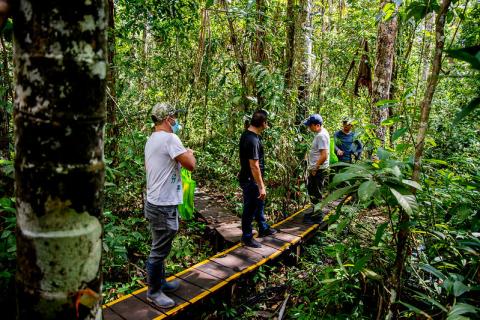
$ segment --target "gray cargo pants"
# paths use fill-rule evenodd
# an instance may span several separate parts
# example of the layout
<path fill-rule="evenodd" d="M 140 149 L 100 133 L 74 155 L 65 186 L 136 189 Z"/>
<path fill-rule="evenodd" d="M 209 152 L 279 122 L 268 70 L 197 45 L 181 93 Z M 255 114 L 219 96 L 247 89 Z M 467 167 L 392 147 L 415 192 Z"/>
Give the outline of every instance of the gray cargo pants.
<path fill-rule="evenodd" d="M 163 262 L 170 252 L 173 240 L 179 228 L 178 215 L 178 205 L 166 206 L 160 206 L 152 204 L 146 201 L 144 212 L 146 218 L 149 220 L 152 234 L 152 246 L 149 258 L 150 263 L 155 264 L 163 264 Z"/>

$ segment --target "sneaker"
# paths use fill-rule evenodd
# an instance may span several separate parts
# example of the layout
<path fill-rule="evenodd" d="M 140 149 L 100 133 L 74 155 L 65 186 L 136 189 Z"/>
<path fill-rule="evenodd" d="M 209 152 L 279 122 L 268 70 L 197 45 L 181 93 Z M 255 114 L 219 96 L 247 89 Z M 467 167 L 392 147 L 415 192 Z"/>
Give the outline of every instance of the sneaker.
<path fill-rule="evenodd" d="M 322 221 L 323 220 L 321 215 L 317 215 L 313 216 L 310 214 L 305 214 L 303 218 L 303 222 L 307 224 L 320 224 Z"/>
<path fill-rule="evenodd" d="M 272 228 L 268 228 L 268 229 L 259 232 L 259 237 L 263 237 L 275 234 L 278 232 L 276 229 Z"/>
<path fill-rule="evenodd" d="M 180 286 L 180 281 L 178 280 L 173 280 L 171 281 L 164 281 L 164 282 L 161 287 L 161 290 L 166 293 L 170 293 L 176 291 Z"/>
<path fill-rule="evenodd" d="M 256 248 L 260 248 L 263 246 L 260 243 L 252 238 L 252 239 L 247 240 L 243 240 L 244 245 L 249 247 Z"/>

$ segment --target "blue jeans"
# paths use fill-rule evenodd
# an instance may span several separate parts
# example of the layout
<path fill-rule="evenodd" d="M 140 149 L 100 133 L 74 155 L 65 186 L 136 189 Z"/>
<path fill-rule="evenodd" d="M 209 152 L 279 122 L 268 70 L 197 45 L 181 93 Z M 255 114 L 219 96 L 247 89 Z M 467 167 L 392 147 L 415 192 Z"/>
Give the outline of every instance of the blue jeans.
<path fill-rule="evenodd" d="M 259 190 L 257 184 L 254 182 L 247 182 L 243 183 L 239 183 L 243 191 L 243 202 L 242 225 L 242 239 L 243 241 L 252 239 L 253 235 L 252 226 L 253 218 L 257 221 L 259 232 L 263 232 L 269 229 L 269 227 L 264 216 L 264 208 L 265 204 L 264 200 L 258 199 L 259 195 Z"/>

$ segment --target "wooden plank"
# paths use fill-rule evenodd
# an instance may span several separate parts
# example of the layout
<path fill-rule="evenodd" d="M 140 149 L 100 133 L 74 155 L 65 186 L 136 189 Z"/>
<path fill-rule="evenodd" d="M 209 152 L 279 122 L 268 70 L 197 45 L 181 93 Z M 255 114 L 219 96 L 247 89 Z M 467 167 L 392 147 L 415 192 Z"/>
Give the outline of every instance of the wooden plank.
<path fill-rule="evenodd" d="M 248 257 L 248 255 L 243 255 L 238 253 L 234 253 L 235 249 L 234 251 L 218 257 L 211 259 L 211 260 L 224 266 L 232 269 L 237 272 L 240 272 L 253 265 L 257 263 L 261 259 L 255 260 Z"/>
<path fill-rule="evenodd" d="M 254 248 L 245 246 L 244 248 L 246 249 L 254 252 L 261 255 L 263 258 L 267 258 L 279 251 L 275 248 L 264 245 L 260 248 Z"/>
<path fill-rule="evenodd" d="M 148 304 L 142 301 L 134 296 L 131 297 L 109 306 L 115 313 L 119 314 L 126 320 L 151 319 L 159 317 L 165 315 L 162 312 L 152 307 Z"/>
<path fill-rule="evenodd" d="M 288 243 L 288 241 L 284 241 L 273 237 L 271 236 L 266 236 L 268 237 L 257 238 L 255 239 L 263 245 L 271 247 L 278 250 L 282 250 L 285 249 L 286 245 L 287 247 L 291 244 Z"/>
<path fill-rule="evenodd" d="M 147 292 L 146 290 L 134 295 L 136 297 L 135 298 L 139 299 L 143 302 L 148 304 L 152 307 L 160 311 L 166 315 L 168 316 L 171 315 L 175 314 L 181 310 L 182 310 L 187 307 L 190 303 L 172 293 L 167 293 L 167 297 L 168 296 L 174 300 L 175 304 L 175 306 L 170 308 L 160 308 L 157 306 L 147 301 Z M 160 318 L 156 319 L 159 320 Z M 181 290 L 181 288 L 178 289 Z"/>
<path fill-rule="evenodd" d="M 124 318 L 114 312 L 114 311 L 107 307 L 102 310 L 103 314 L 103 319 L 106 320 L 124 320 Z"/>
<path fill-rule="evenodd" d="M 284 225 L 283 225 L 278 228 L 280 232 L 288 233 L 293 235 L 298 236 L 302 235 L 305 231 L 311 227 L 312 225 L 301 224 L 293 222 L 294 221 L 289 221 L 289 222 Z"/>
<path fill-rule="evenodd" d="M 201 271 L 202 271 L 216 277 L 221 279 L 224 280 L 229 278 L 237 272 L 232 269 L 224 266 L 213 261 L 210 261 L 210 262 L 194 268 Z"/>
<path fill-rule="evenodd" d="M 298 243 L 301 239 L 301 237 L 286 233 L 280 231 L 273 235 L 272 236 L 272 237 L 289 243 L 294 244 Z"/>
<path fill-rule="evenodd" d="M 193 303 L 199 300 L 205 296 L 209 294 L 209 292 L 197 286 L 182 279 L 178 279 L 181 283 L 179 289 L 172 294 L 188 302 Z"/>
<path fill-rule="evenodd" d="M 214 276 L 199 270 L 194 269 L 180 276 L 180 278 L 199 287 L 200 287 L 205 290 L 208 290 L 214 287 L 220 283 L 224 281 L 223 280 Z"/>
<path fill-rule="evenodd" d="M 230 252 L 240 257 L 245 257 L 253 261 L 257 262 L 265 258 L 260 254 L 247 249 L 245 246 L 242 246 L 238 248 Z"/>

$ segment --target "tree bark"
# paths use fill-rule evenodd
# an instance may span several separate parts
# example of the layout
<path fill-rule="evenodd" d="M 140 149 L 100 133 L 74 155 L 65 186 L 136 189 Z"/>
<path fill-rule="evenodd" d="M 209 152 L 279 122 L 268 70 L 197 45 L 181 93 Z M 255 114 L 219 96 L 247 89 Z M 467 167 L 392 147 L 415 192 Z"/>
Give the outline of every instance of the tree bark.
<path fill-rule="evenodd" d="M 14 114 L 16 135 L 15 148 L 15 180 L 17 219 L 17 301 L 18 319 L 101 319 L 101 274 L 102 228 L 101 223 L 104 177 L 103 140 L 106 111 L 107 41 L 106 37 L 107 19 L 107 4 L 105 0 L 82 1 L 47 1 L 19 0 L 14 16 L 16 100 Z"/>
<path fill-rule="evenodd" d="M 221 0 L 224 10 L 226 14 L 228 26 L 230 33 L 230 39 L 237 62 L 237 66 L 239 70 L 239 75 L 240 81 L 242 88 L 242 103 L 244 112 L 249 112 L 249 102 L 247 98 L 248 94 L 247 77 L 247 65 L 243 53 L 242 49 L 240 45 L 235 31 L 233 18 L 230 15 L 228 5 L 226 0 Z"/>
<path fill-rule="evenodd" d="M 265 0 L 256 0 L 257 19 L 256 28 L 255 51 L 255 59 L 256 63 L 263 65 L 265 60 L 265 19 L 266 9 Z M 258 107 L 263 109 L 265 105 L 265 100 L 255 81 L 255 89 Z"/>
<path fill-rule="evenodd" d="M 286 30 L 286 45 L 285 62 L 286 66 L 285 75 L 285 89 L 286 97 L 290 97 L 290 91 L 292 87 L 293 73 L 294 60 L 295 54 L 295 20 L 296 22 L 295 14 L 295 10 L 296 0 L 288 0 L 287 2 L 286 17 L 287 23 Z"/>
<path fill-rule="evenodd" d="M 373 89 L 372 96 L 371 122 L 375 127 L 376 138 L 380 140 L 381 146 L 385 147 L 386 132 L 386 128 L 380 124 L 388 118 L 388 110 L 385 108 L 380 108 L 376 106 L 379 101 L 389 99 L 394 60 L 395 50 L 394 46 L 396 40 L 398 25 L 398 20 L 397 16 L 398 8 L 396 8 L 395 13 L 391 19 L 387 21 L 380 21 L 378 27 L 377 38 L 376 61 L 374 71 L 374 78 L 372 86 Z M 383 9 L 386 4 L 391 2 L 388 0 L 381 0 L 381 4 L 380 8 Z"/>
<path fill-rule="evenodd" d="M 435 24 L 436 40 L 435 51 L 425 93 L 420 107 L 421 111 L 419 128 L 417 136 L 415 148 L 414 167 L 412 176 L 412 180 L 419 181 L 421 161 L 423 155 L 425 138 L 428 128 L 428 124 L 432 101 L 438 82 L 438 78 L 440 73 L 442 61 L 442 56 L 445 40 L 444 30 L 446 17 L 451 1 L 452 0 L 443 0 L 439 11 L 436 18 Z"/>
<path fill-rule="evenodd" d="M 310 87 L 313 77 L 312 73 L 313 49 L 312 32 L 313 34 L 312 15 L 312 9 L 313 5 L 312 0 L 301 0 L 300 5 L 300 16 L 301 34 L 299 38 L 301 39 L 301 45 L 299 46 L 301 54 L 301 63 L 300 70 L 301 77 L 298 89 L 298 98 L 299 102 L 297 112 L 297 123 L 307 117 L 308 108 L 307 106 L 310 95 Z"/>
<path fill-rule="evenodd" d="M 9 136 L 10 126 L 10 116 L 8 112 L 8 108 L 9 103 L 13 103 L 13 95 L 11 86 L 11 82 L 9 73 L 8 54 L 3 35 L 0 34 L 0 42 L 2 53 L 2 69 L 0 72 L 2 74 L 2 78 L 1 82 L 4 91 L 1 97 L 0 112 L 0 158 L 6 159 L 10 159 L 10 152 L 9 148 L 10 142 Z"/>
<path fill-rule="evenodd" d="M 115 15 L 114 0 L 108 0 L 108 8 L 109 12 L 108 19 L 108 59 L 107 82 L 108 91 L 109 93 L 107 99 L 107 117 L 108 129 L 107 134 L 109 141 L 105 148 L 109 157 L 112 159 L 112 166 L 115 167 L 118 163 L 118 138 L 120 132 L 116 117 L 116 72 L 115 61 L 116 50 L 115 27 Z"/>

